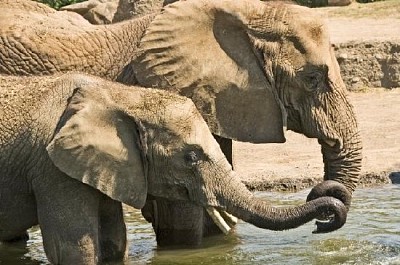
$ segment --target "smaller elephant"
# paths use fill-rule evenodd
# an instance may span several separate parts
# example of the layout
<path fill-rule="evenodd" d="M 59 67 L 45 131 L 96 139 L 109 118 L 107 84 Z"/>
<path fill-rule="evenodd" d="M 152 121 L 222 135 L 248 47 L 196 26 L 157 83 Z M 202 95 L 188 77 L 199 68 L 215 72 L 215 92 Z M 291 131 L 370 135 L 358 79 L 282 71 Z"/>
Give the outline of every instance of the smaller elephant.
<path fill-rule="evenodd" d="M 223 227 L 227 225 L 222 216 L 229 222 L 226 212 L 261 228 L 279 230 L 295 228 L 319 216 L 334 215 L 329 222 L 318 222 L 316 232 L 331 232 L 344 225 L 347 215 L 346 206 L 338 199 L 328 196 L 312 199 L 303 205 L 287 208 L 274 208 L 264 201 L 254 197 L 238 179 L 198 110 L 190 99 L 169 92 L 137 87 L 131 87 L 83 74 L 73 73 L 59 76 L 37 77 L 0 76 L 0 198 L 0 241 L 10 241 L 20 238 L 30 226 L 40 224 L 45 252 L 50 262 L 58 264 L 95 264 L 103 262 L 123 260 L 126 255 L 126 228 L 124 223 L 121 202 L 139 209 L 145 206 L 147 196 L 155 196 L 177 202 L 189 202 L 196 206 L 204 207 L 218 226 Z"/>

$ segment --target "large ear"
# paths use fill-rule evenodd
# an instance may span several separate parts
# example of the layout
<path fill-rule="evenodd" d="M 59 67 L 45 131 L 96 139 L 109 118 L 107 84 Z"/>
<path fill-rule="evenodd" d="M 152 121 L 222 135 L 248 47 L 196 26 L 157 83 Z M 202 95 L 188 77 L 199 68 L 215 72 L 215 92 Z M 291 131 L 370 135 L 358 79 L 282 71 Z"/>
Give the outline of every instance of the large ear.
<path fill-rule="evenodd" d="M 202 114 L 213 133 L 228 138 L 256 143 L 263 142 L 284 142 L 284 128 L 286 124 L 286 115 L 275 91 L 264 73 L 262 55 L 252 44 L 247 33 L 249 16 L 253 13 L 260 13 L 266 6 L 258 0 L 253 1 L 211 0 L 187 0 L 174 3 L 165 7 L 162 13 L 151 24 L 141 42 L 141 53 L 134 63 L 135 73 L 139 83 L 145 86 L 174 90 L 185 96 L 190 97 Z"/>
<path fill-rule="evenodd" d="M 95 188 L 112 198 L 137 208 L 143 208 L 147 194 L 147 183 L 146 179 L 147 165 L 144 157 L 145 147 L 142 125 L 138 123 L 114 106 L 112 102 L 105 93 L 98 89 L 94 91 L 87 89 L 80 88 L 75 91 L 60 121 L 58 128 L 51 142 L 47 147 L 47 151 L 52 161 L 58 168 L 69 176 Z"/>

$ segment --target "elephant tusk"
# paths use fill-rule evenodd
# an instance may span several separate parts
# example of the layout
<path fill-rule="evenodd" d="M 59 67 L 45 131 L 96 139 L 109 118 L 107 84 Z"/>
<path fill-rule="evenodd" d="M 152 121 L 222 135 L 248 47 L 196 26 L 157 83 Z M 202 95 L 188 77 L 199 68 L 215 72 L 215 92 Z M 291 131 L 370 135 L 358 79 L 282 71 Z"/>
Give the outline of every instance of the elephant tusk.
<path fill-rule="evenodd" d="M 222 217 L 231 228 L 237 224 L 238 220 L 238 218 L 232 215 L 225 211 L 221 211 L 218 213 L 220 213 Z"/>
<path fill-rule="evenodd" d="M 336 141 L 327 139 L 326 141 L 325 139 L 325 143 L 331 147 L 334 147 L 336 143 Z"/>
<path fill-rule="evenodd" d="M 231 227 L 226 223 L 224 219 L 221 215 L 215 208 L 211 207 L 207 207 L 206 209 L 208 213 L 214 222 L 218 227 L 224 234 L 228 234 L 231 229 Z"/>

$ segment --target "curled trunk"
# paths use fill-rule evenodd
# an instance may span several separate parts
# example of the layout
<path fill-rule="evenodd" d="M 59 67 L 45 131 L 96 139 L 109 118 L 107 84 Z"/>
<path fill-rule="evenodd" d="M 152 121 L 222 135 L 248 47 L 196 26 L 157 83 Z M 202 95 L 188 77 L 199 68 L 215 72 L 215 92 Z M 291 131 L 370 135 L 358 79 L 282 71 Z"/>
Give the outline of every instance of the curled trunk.
<path fill-rule="evenodd" d="M 313 232 L 317 233 L 330 232 L 338 229 L 343 226 L 346 221 L 347 215 L 347 208 L 340 200 L 335 198 L 326 196 L 314 199 L 302 205 L 286 208 L 281 208 L 273 207 L 267 202 L 253 196 L 243 184 L 231 177 L 228 183 L 226 182 L 221 186 L 217 196 L 219 204 L 223 207 L 230 213 L 239 218 L 258 227 L 271 230 L 281 231 L 298 227 L 320 216 L 329 216 L 333 215 L 333 219 L 328 222 L 317 222 L 317 229 Z"/>

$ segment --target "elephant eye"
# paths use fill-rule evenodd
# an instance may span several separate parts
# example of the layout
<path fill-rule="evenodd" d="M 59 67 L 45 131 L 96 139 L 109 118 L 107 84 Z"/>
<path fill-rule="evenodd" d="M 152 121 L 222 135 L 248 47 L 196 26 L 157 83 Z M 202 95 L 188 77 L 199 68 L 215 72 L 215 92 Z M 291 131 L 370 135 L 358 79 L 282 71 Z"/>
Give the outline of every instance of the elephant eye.
<path fill-rule="evenodd" d="M 322 82 L 324 77 L 323 74 L 324 73 L 318 72 L 314 73 L 312 75 L 306 76 L 305 81 L 305 89 L 309 91 L 314 91 L 318 89 Z"/>
<path fill-rule="evenodd" d="M 195 151 L 191 151 L 185 154 L 185 160 L 186 162 L 191 164 L 195 164 L 200 160 L 198 155 Z"/>

